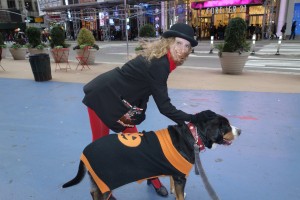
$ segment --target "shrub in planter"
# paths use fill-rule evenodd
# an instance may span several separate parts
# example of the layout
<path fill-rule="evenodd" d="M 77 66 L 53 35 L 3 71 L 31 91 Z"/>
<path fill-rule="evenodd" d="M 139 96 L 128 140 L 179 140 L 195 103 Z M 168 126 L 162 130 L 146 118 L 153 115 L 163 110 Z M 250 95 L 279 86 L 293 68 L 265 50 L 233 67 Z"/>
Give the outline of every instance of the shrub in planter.
<path fill-rule="evenodd" d="M 250 50 L 250 43 L 246 41 L 247 31 L 247 25 L 243 18 L 237 17 L 232 19 L 231 19 L 227 27 L 226 26 L 225 34 L 224 43 L 222 43 L 216 46 L 216 47 L 219 51 L 220 55 L 223 52 L 240 52 L 238 53 L 246 52 Z"/>
<path fill-rule="evenodd" d="M 219 55 L 220 60 L 222 68 L 222 72 L 226 74 L 241 74 L 249 55 L 250 46 L 250 42 L 247 42 L 246 38 L 247 32 L 247 24 L 241 17 L 237 17 L 230 20 L 228 26 L 226 27 L 225 34 L 224 43 L 219 44 L 215 47 L 219 50 L 218 56 Z"/>
<path fill-rule="evenodd" d="M 79 60 L 86 60 L 84 61 L 88 63 L 86 64 L 93 64 L 95 63 L 95 59 L 96 51 L 99 50 L 99 46 L 96 44 L 95 43 L 95 39 L 91 31 L 85 28 L 81 28 L 78 34 L 77 39 L 77 43 L 78 45 L 73 48 L 77 53 L 77 58 L 79 58 Z"/>
<path fill-rule="evenodd" d="M 55 48 L 57 46 L 62 46 L 63 48 L 67 48 L 71 45 L 70 44 L 66 44 L 65 41 L 65 31 L 62 26 L 57 25 L 53 27 L 50 32 L 50 44 L 51 48 Z"/>
<path fill-rule="evenodd" d="M 35 48 L 41 44 L 42 43 L 41 40 L 41 33 L 40 29 L 39 29 L 35 27 L 28 27 L 26 30 L 26 34 L 28 38 L 28 43 L 29 43 L 31 48 Z"/>
<path fill-rule="evenodd" d="M 145 25 L 141 27 L 139 35 L 141 37 L 155 37 L 156 35 L 156 34 L 155 30 L 153 26 L 149 24 L 145 24 Z"/>
<path fill-rule="evenodd" d="M 82 49 L 86 46 L 89 46 L 93 48 L 94 49 L 99 50 L 99 46 L 96 44 L 95 43 L 95 39 L 91 31 L 86 28 L 81 28 L 78 34 L 77 39 L 77 43 L 78 45 L 73 48 L 74 50 L 77 49 Z"/>

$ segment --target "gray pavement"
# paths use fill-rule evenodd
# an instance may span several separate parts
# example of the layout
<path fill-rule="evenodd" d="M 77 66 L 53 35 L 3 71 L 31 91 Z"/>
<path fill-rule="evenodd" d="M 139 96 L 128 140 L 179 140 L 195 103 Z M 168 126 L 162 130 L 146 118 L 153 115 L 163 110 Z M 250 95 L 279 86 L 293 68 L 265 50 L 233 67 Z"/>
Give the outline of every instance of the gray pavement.
<path fill-rule="evenodd" d="M 168 84 L 170 88 L 179 89 L 215 90 L 242 91 L 274 92 L 293 93 L 299 93 L 300 89 L 299 85 L 300 79 L 300 73 L 285 73 L 265 71 L 259 71 L 247 70 L 247 66 L 242 75 L 230 75 L 222 74 L 220 67 L 210 68 L 199 68 L 191 66 L 182 66 L 171 73 Z M 67 71 L 63 70 L 59 70 L 55 71 L 56 64 L 52 61 L 52 56 L 50 56 L 51 60 L 52 76 L 52 81 L 82 83 L 86 83 L 98 75 L 115 67 L 122 65 L 122 62 L 104 62 L 98 61 L 93 65 L 91 65 L 91 70 L 75 70 L 77 63 L 74 58 L 71 58 L 70 64 L 72 69 Z M 13 60 L 9 54 L 1 63 L 6 70 L 7 71 L 0 71 L 0 78 L 11 78 L 30 79 L 34 80 L 29 61 L 28 59 L 24 60 Z M 267 56 L 267 53 L 263 54 L 265 45 L 273 45 L 273 43 L 269 41 L 259 41 L 257 44 L 258 51 L 254 56 Z M 269 55 L 269 57 L 284 58 L 284 56 L 295 59 L 300 58 L 300 49 L 297 48 L 294 54 L 290 54 L 286 51 L 282 53 L 279 57 L 275 55 Z M 206 41 L 201 41 L 196 48 L 195 55 L 202 55 L 205 53 L 197 52 L 203 50 L 203 48 L 209 48 L 205 43 Z M 97 42 L 102 49 L 113 45 L 120 45 L 120 42 Z M 286 41 L 286 44 L 298 44 L 300 47 L 300 41 L 296 40 L 292 41 Z M 98 58 L 105 57 L 100 50 Z M 135 46 L 137 42 L 130 42 L 131 47 Z M 72 45 L 76 44 L 73 40 Z M 124 42 L 121 42 L 124 48 Z"/>

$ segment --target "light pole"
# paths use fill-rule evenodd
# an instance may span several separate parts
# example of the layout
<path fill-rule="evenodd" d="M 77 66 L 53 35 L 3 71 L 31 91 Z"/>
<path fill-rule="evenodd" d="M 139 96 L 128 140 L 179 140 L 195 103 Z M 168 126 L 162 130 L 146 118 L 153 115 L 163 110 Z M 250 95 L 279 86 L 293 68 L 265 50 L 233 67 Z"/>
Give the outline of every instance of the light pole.
<path fill-rule="evenodd" d="M 125 19 L 125 31 L 126 35 L 125 33 L 126 37 L 127 51 L 127 61 L 129 58 L 129 49 L 128 40 L 128 36 L 127 21 L 128 16 L 127 9 L 127 5 L 126 0 L 124 0 L 124 5 Z"/>

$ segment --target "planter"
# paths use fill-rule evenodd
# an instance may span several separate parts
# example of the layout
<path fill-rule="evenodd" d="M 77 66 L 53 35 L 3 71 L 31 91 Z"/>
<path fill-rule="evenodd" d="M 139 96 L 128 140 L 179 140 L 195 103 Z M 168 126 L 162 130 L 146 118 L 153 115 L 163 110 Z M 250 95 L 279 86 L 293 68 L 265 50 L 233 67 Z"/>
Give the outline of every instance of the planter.
<path fill-rule="evenodd" d="M 9 50 L 14 60 L 25 60 L 26 58 L 26 54 L 28 49 L 26 48 L 21 48 L 13 49 L 15 48 L 10 48 Z"/>
<path fill-rule="evenodd" d="M 248 59 L 248 57 L 250 54 L 249 52 L 245 52 L 241 54 L 234 52 L 222 52 L 222 56 L 221 57 L 219 56 L 222 68 L 222 72 L 225 74 L 241 74 L 244 68 L 245 64 Z"/>
<path fill-rule="evenodd" d="M 53 58 L 56 64 L 57 63 L 66 63 L 68 62 L 69 52 L 69 48 L 53 48 L 55 49 L 51 49 L 51 53 Z"/>
<path fill-rule="evenodd" d="M 7 52 L 7 48 L 2 48 L 2 59 L 6 58 Z"/>
<path fill-rule="evenodd" d="M 32 48 L 28 48 L 28 50 L 30 54 L 30 55 L 41 54 L 49 54 L 49 49 L 47 48 L 42 49 Z"/>
<path fill-rule="evenodd" d="M 76 49 L 77 56 L 82 57 L 82 56 L 88 59 L 87 62 L 87 64 L 94 64 L 95 62 L 95 57 L 97 50 L 95 49 L 89 49 L 86 51 L 83 49 Z"/>

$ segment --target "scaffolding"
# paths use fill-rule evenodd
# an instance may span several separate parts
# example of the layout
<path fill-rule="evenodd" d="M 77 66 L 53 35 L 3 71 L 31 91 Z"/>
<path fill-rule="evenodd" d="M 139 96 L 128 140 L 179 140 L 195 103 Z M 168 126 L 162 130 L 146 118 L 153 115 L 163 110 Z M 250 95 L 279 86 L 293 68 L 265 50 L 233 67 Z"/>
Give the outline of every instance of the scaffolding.
<path fill-rule="evenodd" d="M 44 15 L 44 20 L 50 30 L 52 25 L 59 24 L 65 27 L 67 39 L 76 39 L 79 31 L 81 27 L 85 27 L 92 31 L 98 39 L 100 36 L 102 40 L 113 40 L 112 33 L 116 27 L 121 31 L 120 39 L 124 39 L 126 35 L 126 29 L 128 26 L 132 27 L 129 34 L 139 35 L 140 28 L 147 23 L 152 23 L 156 26 L 157 21 L 146 21 L 152 15 L 155 20 L 160 19 L 161 11 L 161 2 L 157 1 L 147 2 L 147 6 L 151 7 L 152 10 L 150 14 L 148 9 L 146 9 L 143 3 L 138 3 L 139 1 L 126 0 L 130 3 L 125 8 L 122 0 L 99 0 L 99 2 L 89 2 L 79 3 L 80 0 L 38 0 L 39 7 Z M 172 20 L 168 21 L 167 25 L 173 24 L 177 21 L 175 15 L 175 1 L 166 1 L 167 7 L 165 12 L 169 13 L 171 8 L 172 16 Z M 127 21 L 125 18 L 127 12 Z"/>

